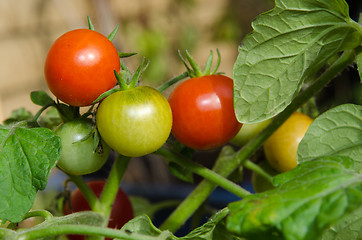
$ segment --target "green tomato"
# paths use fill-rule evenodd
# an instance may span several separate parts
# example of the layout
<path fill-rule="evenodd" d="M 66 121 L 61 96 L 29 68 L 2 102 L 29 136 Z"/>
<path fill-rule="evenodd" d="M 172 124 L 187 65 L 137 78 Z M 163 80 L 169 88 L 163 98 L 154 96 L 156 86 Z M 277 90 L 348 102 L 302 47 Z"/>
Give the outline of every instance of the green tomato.
<path fill-rule="evenodd" d="M 146 155 L 155 151 L 163 145 L 169 136 L 172 125 L 172 114 L 170 106 L 166 98 L 158 91 L 150 87 L 144 86 L 140 86 L 134 88 L 117 92 L 112 94 L 102 101 L 97 111 L 96 118 L 96 123 L 100 134 L 106 143 L 114 150 L 123 155 L 131 157 L 136 157 Z"/>
<path fill-rule="evenodd" d="M 273 119 L 269 119 L 258 123 L 250 124 L 243 124 L 242 128 L 240 130 L 237 134 L 230 142 L 236 145 L 236 146 L 240 146 L 240 147 L 244 145 L 253 138 L 260 133 L 263 129 L 267 127 L 272 120 Z"/>
<path fill-rule="evenodd" d="M 94 147 L 93 135 L 89 135 L 93 129 L 94 126 L 91 120 L 87 119 L 88 120 L 75 120 L 64 123 L 57 128 L 55 132 L 61 139 L 62 149 L 60 158 L 57 165 L 60 169 L 67 173 L 75 175 L 82 175 L 92 173 L 100 169 L 106 161 L 110 153 L 110 147 L 102 141 L 102 152 L 95 152 Z M 90 136 L 85 140 L 81 140 L 87 138 L 85 137 Z"/>

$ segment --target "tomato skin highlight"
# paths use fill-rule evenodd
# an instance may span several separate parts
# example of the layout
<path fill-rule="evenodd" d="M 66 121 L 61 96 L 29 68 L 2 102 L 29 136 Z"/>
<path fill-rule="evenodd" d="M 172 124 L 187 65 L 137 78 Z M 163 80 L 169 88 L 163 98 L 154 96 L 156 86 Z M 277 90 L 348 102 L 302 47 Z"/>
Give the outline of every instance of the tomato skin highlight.
<path fill-rule="evenodd" d="M 104 165 L 107 160 L 110 153 L 110 148 L 102 140 L 103 153 L 98 153 L 94 152 L 93 137 L 91 136 L 84 141 L 79 141 L 88 136 L 92 129 L 93 125 L 90 119 L 86 120 L 76 120 L 67 122 L 62 124 L 55 130 L 55 134 L 61 138 L 62 149 L 60 158 L 57 163 L 57 167 L 63 171 L 70 174 L 77 175 L 83 175 L 87 174 L 92 173 L 98 170 Z"/>
<path fill-rule="evenodd" d="M 222 75 L 209 75 L 200 77 L 188 79 L 176 87 L 169 97 L 169 101 L 173 115 L 173 123 L 172 132 L 176 139 L 185 145 L 194 149 L 201 150 L 209 150 L 223 145 L 230 141 L 238 132 L 243 125 L 237 121 L 234 111 L 233 102 L 233 83 L 232 79 Z"/>
<path fill-rule="evenodd" d="M 275 169 L 280 172 L 285 172 L 290 170 L 297 166 L 297 152 L 298 146 L 300 142 L 304 136 L 310 125 L 314 120 L 307 115 L 299 112 L 295 112 L 264 142 L 264 151 L 266 158 L 271 166 Z"/>
<path fill-rule="evenodd" d="M 134 218 L 134 213 L 132 205 L 128 197 L 124 191 L 119 188 L 114 203 L 113 203 L 108 225 L 109 228 L 119 229 L 130 220 Z M 71 202 L 72 210 L 66 203 L 63 210 L 64 215 L 66 215 L 77 212 L 86 211 L 90 211 L 91 209 L 87 201 L 84 196 L 78 188 L 71 194 Z M 93 180 L 86 183 L 90 187 L 97 197 L 100 197 L 106 182 L 103 180 Z M 81 240 L 86 238 L 81 235 L 67 235 L 68 239 L 73 240 Z"/>
<path fill-rule="evenodd" d="M 117 50 L 113 44 L 107 38 L 98 32 L 86 29 L 77 29 L 68 32 L 59 37 L 50 48 L 46 58 L 44 70 L 45 78 L 50 91 L 58 98 L 62 101 L 73 106 L 90 106 L 94 100 L 104 92 L 114 87 L 117 82 L 114 74 L 114 70 L 119 71 L 120 67 L 120 63 Z"/>
<path fill-rule="evenodd" d="M 96 117 L 96 123 L 100 134 L 105 142 L 114 150 L 123 155 L 131 157 L 137 157 L 146 155 L 155 151 L 163 145 L 169 136 L 172 125 L 172 114 L 171 109 L 167 100 L 160 92 L 150 87 L 144 86 L 140 86 L 127 90 L 121 91 L 114 93 L 103 100 L 98 109 Z"/>

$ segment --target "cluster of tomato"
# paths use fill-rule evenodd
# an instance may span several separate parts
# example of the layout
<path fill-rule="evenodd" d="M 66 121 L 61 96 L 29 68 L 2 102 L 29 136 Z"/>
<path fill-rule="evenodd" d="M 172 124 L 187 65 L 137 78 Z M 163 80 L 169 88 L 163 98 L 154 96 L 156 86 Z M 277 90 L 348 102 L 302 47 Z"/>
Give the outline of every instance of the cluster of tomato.
<path fill-rule="evenodd" d="M 199 150 L 206 150 L 216 148 L 227 143 L 234 137 L 233 142 L 239 145 L 245 143 L 245 135 L 249 139 L 263 128 L 268 125 L 269 121 L 254 126 L 245 125 L 240 132 L 242 124 L 238 122 L 235 116 L 233 102 L 233 80 L 227 77 L 219 74 L 206 74 L 194 76 L 178 85 L 171 94 L 168 100 L 157 90 L 148 86 L 125 85 L 100 101 L 95 113 L 95 120 L 79 117 L 73 120 L 65 122 L 56 129 L 56 134 L 61 137 L 63 150 L 57 166 L 67 173 L 75 175 L 82 175 L 94 172 L 100 169 L 106 161 L 111 149 L 125 156 L 134 157 L 146 155 L 155 151 L 165 143 L 171 132 L 176 139 L 188 147 Z M 116 87 L 120 74 L 121 64 L 118 51 L 109 39 L 96 31 L 85 29 L 78 29 L 66 33 L 57 39 L 50 49 L 45 62 L 45 77 L 50 91 L 61 101 L 75 107 L 81 107 L 93 105 L 100 95 Z M 303 121 L 299 116 L 286 122 L 265 144 L 266 157 L 279 172 L 288 170 L 296 165 L 296 160 L 291 165 L 289 160 L 284 160 L 280 153 L 286 151 L 285 144 L 289 144 L 295 136 L 286 136 L 295 128 L 303 135 L 311 121 Z M 98 182 L 90 185 L 95 192 L 100 192 L 102 184 Z M 99 133 L 102 139 L 98 142 L 94 141 L 95 132 Z M 290 154 L 296 154 L 296 146 L 291 153 L 284 153 L 285 158 L 289 158 Z M 302 129 L 300 121 L 309 123 Z M 79 193 L 75 192 L 74 198 L 79 198 Z M 97 152 L 94 145 L 101 145 Z M 121 193 L 121 198 L 125 199 L 125 195 Z M 130 203 L 127 199 L 122 201 Z M 128 214 L 131 219 L 132 214 Z"/>
<path fill-rule="evenodd" d="M 205 150 L 218 147 L 230 141 L 236 134 L 242 126 L 236 119 L 233 106 L 233 80 L 225 76 L 216 74 L 191 78 L 177 86 L 168 100 L 156 89 L 146 86 L 136 86 L 116 91 L 102 100 L 96 111 L 96 126 L 103 141 L 101 153 L 93 151 L 93 143 L 92 138 L 85 138 L 94 130 L 93 122 L 89 119 L 78 119 L 64 123 L 55 132 L 61 137 L 63 149 L 61 158 L 58 163 L 58 167 L 67 172 L 76 175 L 82 175 L 96 171 L 103 165 L 111 149 L 125 156 L 134 157 L 146 155 L 155 151 L 163 145 L 169 137 L 171 130 L 176 139 L 189 147 L 200 150 Z M 49 50 L 45 64 L 45 76 L 50 91 L 60 100 L 72 106 L 80 107 L 92 105 L 101 94 L 115 87 L 118 82 L 113 71 L 120 72 L 120 62 L 118 53 L 115 47 L 105 36 L 92 30 L 84 29 L 69 31 L 57 39 Z"/>

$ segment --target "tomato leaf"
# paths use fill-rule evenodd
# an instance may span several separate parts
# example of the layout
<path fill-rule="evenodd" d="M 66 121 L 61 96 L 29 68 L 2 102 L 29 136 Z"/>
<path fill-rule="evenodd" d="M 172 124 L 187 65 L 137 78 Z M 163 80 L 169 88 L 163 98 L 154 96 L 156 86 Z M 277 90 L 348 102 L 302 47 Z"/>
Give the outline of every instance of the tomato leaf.
<path fill-rule="evenodd" d="M 0 219 L 15 222 L 21 221 L 24 215 L 28 212 L 32 205 L 37 191 L 45 189 L 50 172 L 55 166 L 55 162 L 59 159 L 61 146 L 60 139 L 50 129 L 44 128 L 27 128 L 23 127 L 18 123 L 9 128 L 4 127 L 0 125 L 0 180 L 1 184 L 0 193 Z"/>
<path fill-rule="evenodd" d="M 17 122 L 22 121 L 32 120 L 33 118 L 33 114 L 29 111 L 28 111 L 24 108 L 20 108 L 15 110 L 11 113 L 10 117 L 5 120 L 4 121 L 4 125 L 9 125 Z"/>
<path fill-rule="evenodd" d="M 266 239 L 276 240 L 285 239 L 303 240 L 318 239 L 326 229 L 343 217 L 351 214 L 361 206 L 362 202 L 362 176 L 352 169 L 353 160 L 347 157 L 325 157 L 318 160 L 306 162 L 299 165 L 291 171 L 276 176 L 273 181 L 277 188 L 258 194 L 251 195 L 240 201 L 229 204 L 230 214 L 227 219 L 227 228 L 231 231 L 250 240 L 255 239 L 261 240 Z"/>
<path fill-rule="evenodd" d="M 301 88 L 304 81 L 311 78 L 327 61 L 330 57 L 341 51 L 354 48 L 361 44 L 361 27 L 350 19 L 347 4 L 344 0 L 303 0 L 299 1 L 289 0 L 276 0 L 275 8 L 258 16 L 252 24 L 253 32 L 246 37 L 239 49 L 238 57 L 233 68 L 234 90 L 234 102 L 236 114 L 239 121 L 243 123 L 256 123 L 270 118 L 276 115 L 286 108 Z"/>
<path fill-rule="evenodd" d="M 221 239 L 214 236 L 222 236 L 224 240 L 235 240 L 240 239 L 227 232 L 223 226 L 222 222 L 230 211 L 226 208 L 221 210 L 217 213 L 207 222 L 203 225 L 197 228 L 192 231 L 187 235 L 179 238 L 175 236 L 169 231 L 162 231 L 156 228 L 152 223 L 148 217 L 144 215 L 136 218 L 130 221 L 122 227 L 121 231 L 131 234 L 136 233 L 151 236 L 157 237 L 158 240 L 204 240 Z"/>
<path fill-rule="evenodd" d="M 359 74 L 361 84 L 362 82 L 362 51 L 360 51 L 357 55 L 356 57 L 357 67 Z"/>
<path fill-rule="evenodd" d="M 31 101 L 35 104 L 41 106 L 49 106 L 53 104 L 54 104 L 54 102 L 53 100 L 46 92 L 42 91 L 32 91 L 30 95 Z"/>
<path fill-rule="evenodd" d="M 346 156 L 350 157 L 355 161 L 354 168 L 357 171 L 361 171 L 362 167 L 362 106 L 350 104 L 344 104 L 329 110 L 317 117 L 308 129 L 298 148 L 298 162 L 300 163 L 312 160 L 318 157 L 335 155 Z"/>
<path fill-rule="evenodd" d="M 344 218 L 340 220 L 326 231 L 323 235 L 321 239 L 322 240 L 357 240 L 362 239 L 362 208 L 359 208 L 358 210 Z"/>

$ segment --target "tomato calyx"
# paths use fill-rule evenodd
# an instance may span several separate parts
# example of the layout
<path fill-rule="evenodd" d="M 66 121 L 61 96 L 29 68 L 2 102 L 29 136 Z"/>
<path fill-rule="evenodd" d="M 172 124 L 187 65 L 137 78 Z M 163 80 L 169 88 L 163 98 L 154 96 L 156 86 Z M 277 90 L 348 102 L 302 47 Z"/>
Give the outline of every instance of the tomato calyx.
<path fill-rule="evenodd" d="M 139 85 L 139 82 L 141 77 L 143 73 L 147 68 L 149 64 L 149 59 L 145 65 L 145 58 L 143 58 L 135 73 L 133 75 L 131 72 L 121 61 L 121 70 L 120 72 L 114 71 L 117 81 L 117 85 L 120 87 L 116 87 L 109 90 L 100 95 L 92 104 L 94 104 L 105 98 L 110 95 L 116 92 L 131 89 Z M 134 55 L 132 52 L 131 55 L 125 55 L 130 56 Z"/>
<path fill-rule="evenodd" d="M 201 68 L 196 62 L 191 55 L 187 50 L 185 50 L 186 58 L 186 60 L 183 56 L 179 50 L 178 52 L 179 56 L 181 59 L 187 70 L 187 72 L 190 78 L 199 77 L 208 75 L 223 74 L 218 72 L 217 71 L 220 65 L 221 60 L 221 56 L 219 51 L 218 49 L 216 50 L 218 57 L 217 62 L 215 67 L 213 68 L 215 69 L 211 69 L 213 60 L 213 51 L 211 50 L 208 58 L 206 62 L 204 70 L 201 69 Z M 187 62 L 187 60 L 189 62 L 189 66 Z"/>

